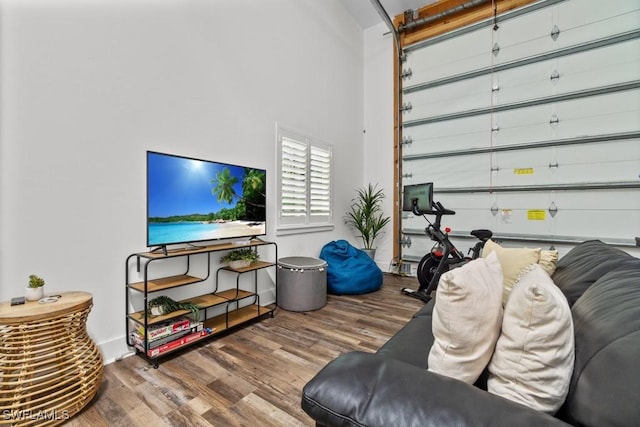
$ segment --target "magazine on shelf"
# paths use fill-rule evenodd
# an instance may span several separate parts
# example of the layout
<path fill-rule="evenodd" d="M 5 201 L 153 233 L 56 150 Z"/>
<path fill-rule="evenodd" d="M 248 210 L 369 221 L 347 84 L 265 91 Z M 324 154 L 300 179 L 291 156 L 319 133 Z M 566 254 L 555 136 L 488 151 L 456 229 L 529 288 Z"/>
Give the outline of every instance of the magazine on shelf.
<path fill-rule="evenodd" d="M 204 327 L 202 322 L 193 322 L 195 323 L 190 323 L 189 328 L 179 330 L 176 332 L 158 339 L 148 340 L 148 348 L 152 349 L 160 346 L 175 340 L 182 337 L 202 330 Z M 144 340 L 143 335 L 136 331 L 132 331 L 130 335 L 134 343 L 144 349 Z"/>
<path fill-rule="evenodd" d="M 174 319 L 156 324 L 148 325 L 147 330 L 147 339 L 151 342 L 174 334 L 186 330 L 190 330 L 191 320 L 187 316 Z M 144 326 L 140 325 L 138 329 L 138 333 L 141 337 L 144 336 Z"/>

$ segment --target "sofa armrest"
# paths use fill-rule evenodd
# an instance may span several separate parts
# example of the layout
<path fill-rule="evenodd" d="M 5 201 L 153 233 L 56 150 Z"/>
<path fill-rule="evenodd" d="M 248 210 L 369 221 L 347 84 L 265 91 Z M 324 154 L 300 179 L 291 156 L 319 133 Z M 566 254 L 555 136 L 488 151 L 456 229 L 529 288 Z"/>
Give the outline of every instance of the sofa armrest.
<path fill-rule="evenodd" d="M 351 352 L 337 358 L 324 367 L 303 389 L 302 408 L 321 426 L 367 426 L 371 427 L 406 426 L 492 426 L 567 426 L 563 422 L 548 415 L 491 394 L 466 383 L 430 372 L 412 365 L 379 355 L 361 352 Z"/>

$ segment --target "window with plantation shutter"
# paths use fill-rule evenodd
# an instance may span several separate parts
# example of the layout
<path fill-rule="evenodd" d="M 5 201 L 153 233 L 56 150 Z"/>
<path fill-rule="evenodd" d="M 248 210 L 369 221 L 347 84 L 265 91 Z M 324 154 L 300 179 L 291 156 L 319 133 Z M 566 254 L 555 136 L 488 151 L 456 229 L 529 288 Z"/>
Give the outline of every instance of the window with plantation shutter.
<path fill-rule="evenodd" d="M 332 166 L 332 153 L 331 146 L 308 136 L 286 129 L 278 126 L 277 131 L 278 157 L 278 233 L 325 230 L 332 227 L 332 196 L 331 192 Z"/>

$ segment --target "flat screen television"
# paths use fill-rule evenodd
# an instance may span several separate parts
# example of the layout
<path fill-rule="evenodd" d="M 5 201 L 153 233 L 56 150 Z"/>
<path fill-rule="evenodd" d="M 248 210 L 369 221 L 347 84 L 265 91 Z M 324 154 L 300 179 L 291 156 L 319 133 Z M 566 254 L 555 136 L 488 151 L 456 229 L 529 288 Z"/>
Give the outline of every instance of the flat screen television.
<path fill-rule="evenodd" d="M 417 200 L 417 205 L 418 211 L 423 212 L 430 211 L 432 210 L 433 190 L 433 183 L 421 183 L 423 184 L 406 185 L 403 189 L 403 211 L 413 211 L 413 200 Z"/>
<path fill-rule="evenodd" d="M 266 234 L 266 170 L 163 153 L 147 151 L 147 246 L 166 249 L 166 245 L 191 243 L 222 239 L 247 239 Z"/>

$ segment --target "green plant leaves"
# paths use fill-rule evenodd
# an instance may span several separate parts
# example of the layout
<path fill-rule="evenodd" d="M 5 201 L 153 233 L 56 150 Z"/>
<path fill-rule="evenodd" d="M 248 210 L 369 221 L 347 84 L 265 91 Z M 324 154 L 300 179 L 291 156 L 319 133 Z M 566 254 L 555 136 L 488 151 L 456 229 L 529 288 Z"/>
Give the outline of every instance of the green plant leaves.
<path fill-rule="evenodd" d="M 367 187 L 357 189 L 357 196 L 353 199 L 349 210 L 346 215 L 345 223 L 358 231 L 363 241 L 363 245 L 364 249 L 373 249 L 373 245 L 377 237 L 382 234 L 382 229 L 390 222 L 391 218 L 384 215 L 382 207 L 384 196 L 383 190 L 369 183 Z"/>

